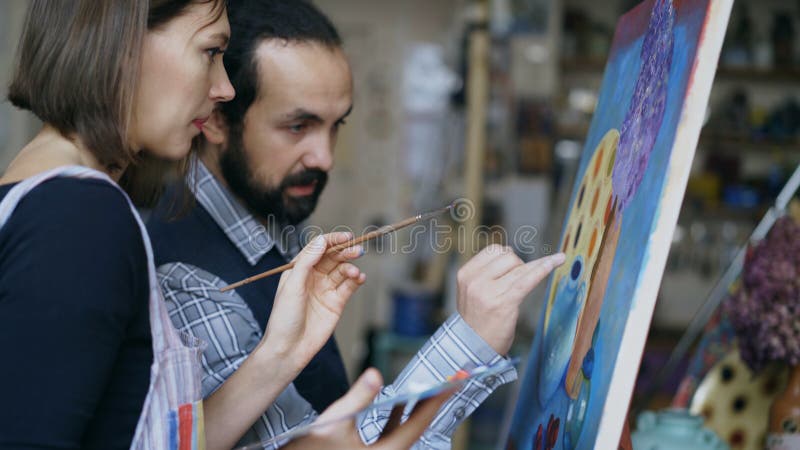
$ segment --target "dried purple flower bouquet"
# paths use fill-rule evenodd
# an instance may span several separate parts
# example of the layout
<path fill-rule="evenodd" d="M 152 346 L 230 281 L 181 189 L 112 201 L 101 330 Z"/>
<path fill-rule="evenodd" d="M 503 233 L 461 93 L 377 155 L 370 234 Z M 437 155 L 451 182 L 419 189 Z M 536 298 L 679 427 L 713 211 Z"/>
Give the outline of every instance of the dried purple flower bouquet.
<path fill-rule="evenodd" d="M 783 362 L 791 366 L 800 365 L 800 224 L 789 216 L 784 216 L 777 221 L 764 239 L 748 251 L 741 278 L 741 286 L 726 302 L 725 309 L 735 330 L 742 360 L 756 373 L 773 361 Z"/>

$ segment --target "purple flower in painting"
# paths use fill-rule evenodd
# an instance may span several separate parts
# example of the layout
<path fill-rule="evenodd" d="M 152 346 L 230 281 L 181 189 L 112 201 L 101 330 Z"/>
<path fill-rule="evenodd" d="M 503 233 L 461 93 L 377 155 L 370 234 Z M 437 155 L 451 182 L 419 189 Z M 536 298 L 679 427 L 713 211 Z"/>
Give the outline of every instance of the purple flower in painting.
<path fill-rule="evenodd" d="M 641 54 L 642 65 L 634 90 L 630 105 L 620 131 L 620 140 L 612 178 L 614 193 L 618 196 L 621 211 L 629 204 L 643 178 L 651 152 L 662 123 L 666 106 L 668 76 L 672 62 L 674 10 L 671 0 L 656 0 L 642 47 Z"/>
<path fill-rule="evenodd" d="M 765 238 L 748 252 L 742 272 L 740 289 L 727 300 L 725 307 L 737 336 L 741 357 L 753 371 L 758 371 L 771 361 L 781 361 L 791 365 L 800 365 L 800 225 L 788 216 L 778 220 Z"/>

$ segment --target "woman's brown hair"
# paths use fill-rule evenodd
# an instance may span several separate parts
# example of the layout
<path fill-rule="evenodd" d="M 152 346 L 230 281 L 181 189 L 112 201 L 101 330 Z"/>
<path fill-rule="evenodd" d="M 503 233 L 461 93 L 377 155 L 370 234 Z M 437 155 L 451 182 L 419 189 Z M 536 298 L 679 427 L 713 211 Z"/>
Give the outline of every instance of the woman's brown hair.
<path fill-rule="evenodd" d="M 31 0 L 18 49 L 14 73 L 7 97 L 17 107 L 29 110 L 44 122 L 50 124 L 66 137 L 78 137 L 99 162 L 108 168 L 140 166 L 139 148 L 132 148 L 128 139 L 144 36 L 148 30 L 155 29 L 182 14 L 191 3 L 214 2 L 217 17 L 225 13 L 225 0 Z M 134 191 L 157 192 L 162 181 L 159 177 L 142 177 L 142 182 L 153 186 L 139 186 L 129 177 L 123 186 Z M 185 162 L 172 165 L 185 168 Z"/>
<path fill-rule="evenodd" d="M 54 127 L 65 136 L 77 135 L 102 165 L 123 166 L 132 161 L 135 153 L 127 141 L 127 132 L 130 121 L 143 37 L 146 30 L 148 9 L 147 2 L 119 0 L 33 0 L 29 7 L 18 50 L 14 74 L 9 89 L 8 98 L 15 106 L 32 111 L 38 118 Z"/>

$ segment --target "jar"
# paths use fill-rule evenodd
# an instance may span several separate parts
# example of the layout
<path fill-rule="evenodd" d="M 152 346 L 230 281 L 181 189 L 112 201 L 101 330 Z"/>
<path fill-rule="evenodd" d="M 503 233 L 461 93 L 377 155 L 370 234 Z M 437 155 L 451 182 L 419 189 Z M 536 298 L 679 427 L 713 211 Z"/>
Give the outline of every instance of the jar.
<path fill-rule="evenodd" d="M 692 415 L 684 409 L 669 409 L 657 413 L 648 411 L 638 415 L 637 430 L 632 435 L 633 449 L 638 450 L 729 450 L 729 446 L 723 441 L 711 430 L 703 427 L 703 421 L 701 417 Z"/>

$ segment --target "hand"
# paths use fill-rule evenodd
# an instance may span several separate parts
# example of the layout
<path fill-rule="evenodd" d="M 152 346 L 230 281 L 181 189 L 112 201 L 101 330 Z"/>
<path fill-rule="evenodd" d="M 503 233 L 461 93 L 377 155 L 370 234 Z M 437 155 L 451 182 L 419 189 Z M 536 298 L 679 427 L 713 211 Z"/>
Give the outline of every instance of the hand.
<path fill-rule="evenodd" d="M 565 255 L 560 253 L 525 263 L 509 248 L 498 245 L 490 245 L 466 263 L 457 273 L 457 308 L 466 323 L 500 355 L 506 355 L 513 341 L 521 303 L 524 299 L 549 273 L 564 262 Z"/>
<path fill-rule="evenodd" d="M 381 388 L 382 378 L 376 369 L 368 369 L 356 382 L 347 394 L 327 408 L 317 419 L 320 423 L 327 421 L 335 421 L 330 425 L 313 429 L 310 434 L 292 441 L 282 448 L 288 450 L 370 449 L 381 450 L 407 450 L 417 441 L 433 419 L 441 406 L 454 393 L 455 389 L 447 391 L 418 403 L 407 420 L 401 425 L 400 421 L 404 406 L 394 407 L 381 438 L 371 446 L 364 444 L 359 436 L 354 418 L 344 422 L 335 422 L 339 418 L 356 413 L 371 403 Z"/>
<path fill-rule="evenodd" d="M 306 246 L 296 258 L 294 268 L 283 273 L 279 283 L 272 311 L 260 347 L 266 347 L 289 362 L 293 370 L 301 370 L 330 338 L 347 302 L 355 291 L 365 282 L 366 276 L 355 266 L 347 262 L 362 256 L 363 248 L 359 245 L 325 256 L 327 248 L 352 239 L 352 233 L 333 233 L 318 237 Z"/>
<path fill-rule="evenodd" d="M 350 297 L 365 280 L 365 275 L 348 261 L 360 256 L 364 250 L 358 246 L 328 255 L 324 253 L 330 246 L 345 242 L 352 238 L 351 233 L 337 233 L 319 237 L 309 245 L 296 257 L 294 269 L 284 272 L 279 284 L 271 315 L 263 338 L 254 351 L 225 383 L 204 401 L 207 449 L 231 448 L 308 363 L 330 337 Z"/>

